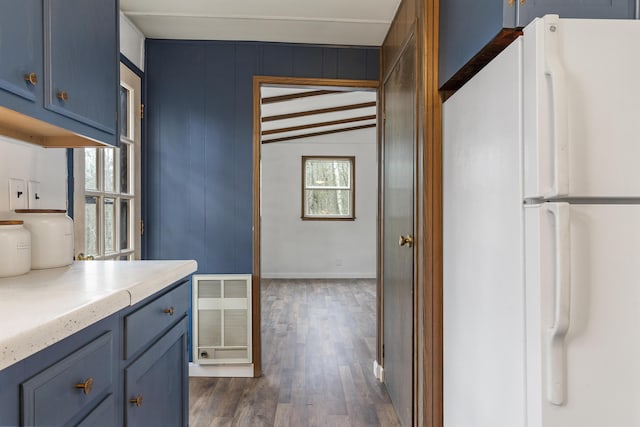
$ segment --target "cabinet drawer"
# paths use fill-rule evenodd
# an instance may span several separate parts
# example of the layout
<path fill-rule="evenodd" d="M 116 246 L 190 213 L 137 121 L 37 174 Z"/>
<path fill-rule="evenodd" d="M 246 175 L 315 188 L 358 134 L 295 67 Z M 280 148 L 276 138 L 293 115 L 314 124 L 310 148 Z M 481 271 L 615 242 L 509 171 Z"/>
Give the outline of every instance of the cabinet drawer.
<path fill-rule="evenodd" d="M 113 345 L 112 333 L 108 332 L 73 353 L 25 382 L 21 384 L 23 420 L 25 426 L 64 425 L 73 418 L 95 405 L 107 394 L 112 391 L 113 373 Z"/>
<path fill-rule="evenodd" d="M 124 321 L 125 335 L 125 341 L 124 345 L 125 359 L 129 358 L 145 347 L 156 337 L 180 319 L 188 312 L 190 304 L 190 291 L 189 282 L 185 282 L 178 287 L 158 298 L 148 303 L 132 313 L 126 316 Z"/>

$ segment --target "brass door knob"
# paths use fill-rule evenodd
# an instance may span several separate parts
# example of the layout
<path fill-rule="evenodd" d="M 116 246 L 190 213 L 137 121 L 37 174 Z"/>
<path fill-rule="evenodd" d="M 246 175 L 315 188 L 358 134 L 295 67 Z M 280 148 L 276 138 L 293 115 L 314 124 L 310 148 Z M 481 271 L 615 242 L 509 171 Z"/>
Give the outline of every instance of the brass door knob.
<path fill-rule="evenodd" d="M 138 407 L 140 407 L 142 406 L 143 398 L 141 394 L 140 394 L 135 397 L 136 398 L 130 399 L 130 403 L 134 404 Z"/>
<path fill-rule="evenodd" d="M 32 72 L 28 74 L 26 74 L 23 79 L 32 85 L 36 85 L 38 82 L 38 78 L 36 73 Z"/>
<path fill-rule="evenodd" d="M 403 246 L 407 245 L 408 247 L 412 247 L 413 245 L 413 236 L 411 235 L 407 235 L 406 237 L 404 236 L 400 236 L 399 241 L 399 246 Z"/>
<path fill-rule="evenodd" d="M 169 314 L 171 316 L 173 316 L 174 312 L 174 307 L 171 307 L 164 309 L 164 313 Z"/>
<path fill-rule="evenodd" d="M 93 379 L 89 377 L 83 383 L 79 383 L 75 384 L 75 388 L 80 389 L 82 389 L 84 394 L 87 395 L 91 392 L 93 385 L 94 380 Z"/>
<path fill-rule="evenodd" d="M 59 91 L 56 96 L 57 96 L 58 99 L 64 102 L 68 101 L 69 97 L 68 98 L 68 93 L 65 91 Z"/>

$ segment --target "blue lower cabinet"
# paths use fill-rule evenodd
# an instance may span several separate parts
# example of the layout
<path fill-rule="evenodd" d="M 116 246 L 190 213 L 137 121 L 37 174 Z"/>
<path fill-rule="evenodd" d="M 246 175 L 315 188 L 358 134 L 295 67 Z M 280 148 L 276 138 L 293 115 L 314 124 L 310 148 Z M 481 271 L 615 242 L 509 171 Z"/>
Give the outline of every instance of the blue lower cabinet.
<path fill-rule="evenodd" d="M 7 368 L 0 371 L 0 426 L 89 426 L 93 427 L 144 426 L 167 426 L 176 427 L 188 425 L 188 319 L 185 298 L 189 291 L 189 281 L 179 281 L 139 303 L 122 310 Z M 126 334 L 126 319 L 131 315 L 135 318 L 152 318 L 160 324 L 144 335 Z M 125 354 L 125 335 L 127 344 L 138 350 L 129 359 Z M 135 321 L 128 326 L 145 329 L 148 323 Z"/>
<path fill-rule="evenodd" d="M 118 425 L 116 414 L 116 403 L 114 395 L 109 395 L 76 426 L 79 427 L 112 427 Z"/>
<path fill-rule="evenodd" d="M 129 366 L 125 371 L 125 426 L 188 426 L 188 362 L 187 345 L 188 319 L 185 315 L 178 324 L 171 329 Z"/>
<path fill-rule="evenodd" d="M 22 417 L 24 426 L 40 426 L 65 425 L 79 416 L 86 413 L 96 406 L 107 394 L 111 393 L 114 375 L 114 358 L 112 333 L 108 332 L 38 374 L 21 385 L 22 403 Z"/>

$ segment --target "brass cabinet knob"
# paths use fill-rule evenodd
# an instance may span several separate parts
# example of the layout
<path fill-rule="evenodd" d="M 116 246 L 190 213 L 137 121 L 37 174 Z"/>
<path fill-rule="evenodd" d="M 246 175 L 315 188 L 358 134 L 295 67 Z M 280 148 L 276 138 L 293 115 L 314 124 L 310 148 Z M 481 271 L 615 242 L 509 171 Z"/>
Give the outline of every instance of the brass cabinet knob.
<path fill-rule="evenodd" d="M 400 236 L 399 241 L 399 246 L 403 246 L 407 245 L 408 247 L 412 247 L 413 245 L 413 236 L 409 235 L 405 236 Z"/>
<path fill-rule="evenodd" d="M 93 385 L 94 380 L 93 379 L 89 377 L 83 383 L 79 383 L 75 384 L 75 388 L 80 389 L 82 389 L 84 394 L 87 395 L 91 392 Z"/>
<path fill-rule="evenodd" d="M 36 73 L 32 72 L 28 74 L 26 74 L 23 79 L 32 85 L 36 85 L 38 82 L 38 78 Z"/>
<path fill-rule="evenodd" d="M 130 399 L 130 403 L 134 404 L 138 407 L 140 407 L 142 406 L 143 398 L 141 394 L 140 394 L 135 397 L 136 398 Z"/>
<path fill-rule="evenodd" d="M 164 313 L 171 315 L 169 316 L 173 316 L 174 312 L 174 307 L 170 307 L 166 309 L 165 308 Z"/>
<path fill-rule="evenodd" d="M 56 96 L 57 96 L 58 99 L 64 102 L 68 101 L 69 97 L 68 98 L 68 93 L 65 91 L 59 91 Z"/>

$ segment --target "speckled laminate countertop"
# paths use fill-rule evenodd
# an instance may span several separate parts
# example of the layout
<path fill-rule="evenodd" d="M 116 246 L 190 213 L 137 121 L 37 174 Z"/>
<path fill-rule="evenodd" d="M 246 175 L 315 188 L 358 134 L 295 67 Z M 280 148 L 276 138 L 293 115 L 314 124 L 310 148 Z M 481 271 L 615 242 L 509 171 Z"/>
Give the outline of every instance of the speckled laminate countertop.
<path fill-rule="evenodd" d="M 13 364 L 120 310 L 136 303 L 196 271 L 198 265 L 194 260 L 173 261 L 89 261 L 75 262 L 67 267 L 32 271 L 25 275 L 0 279 L 0 371 Z"/>

